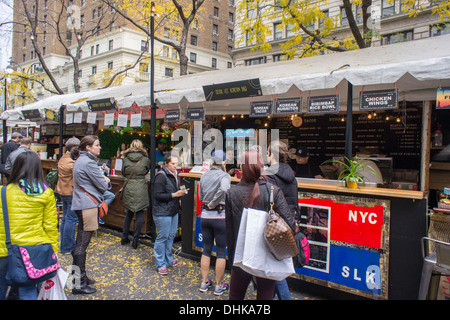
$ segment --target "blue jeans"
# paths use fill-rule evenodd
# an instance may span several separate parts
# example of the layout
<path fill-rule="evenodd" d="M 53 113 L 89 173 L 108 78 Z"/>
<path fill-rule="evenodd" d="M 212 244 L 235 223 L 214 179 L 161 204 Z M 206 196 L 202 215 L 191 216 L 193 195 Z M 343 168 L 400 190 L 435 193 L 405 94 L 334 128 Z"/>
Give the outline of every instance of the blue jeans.
<path fill-rule="evenodd" d="M 156 265 L 157 269 L 170 266 L 174 263 L 174 259 L 172 253 L 172 247 L 175 236 L 177 231 L 178 223 L 178 214 L 172 216 L 159 216 L 153 215 L 153 219 L 157 230 L 157 234 L 156 239 L 154 245 L 154 249 L 156 261 Z"/>
<path fill-rule="evenodd" d="M 75 239 L 76 227 L 78 222 L 78 218 L 75 212 L 71 210 L 72 196 L 66 196 L 60 195 L 63 203 L 63 215 L 61 224 L 60 228 L 61 238 L 61 243 L 60 248 L 61 252 L 70 252 L 73 250 L 75 243 Z"/>
<path fill-rule="evenodd" d="M 274 299 L 277 295 L 279 300 L 291 300 L 290 292 L 287 283 L 286 279 L 279 281 L 275 281 Z"/>
<path fill-rule="evenodd" d="M 11 288 L 10 295 L 11 299 L 11 292 L 18 292 L 18 300 L 37 300 L 38 294 L 38 289 L 41 283 L 39 285 L 35 285 L 26 287 L 15 287 Z M 6 280 L 6 275 L 7 271 L 8 263 L 7 257 L 0 257 L 0 300 L 6 300 L 6 294 L 8 287 Z"/>
<path fill-rule="evenodd" d="M 104 200 L 108 205 L 109 206 L 115 198 L 115 194 L 110 191 L 106 190 L 104 194 L 103 195 Z"/>

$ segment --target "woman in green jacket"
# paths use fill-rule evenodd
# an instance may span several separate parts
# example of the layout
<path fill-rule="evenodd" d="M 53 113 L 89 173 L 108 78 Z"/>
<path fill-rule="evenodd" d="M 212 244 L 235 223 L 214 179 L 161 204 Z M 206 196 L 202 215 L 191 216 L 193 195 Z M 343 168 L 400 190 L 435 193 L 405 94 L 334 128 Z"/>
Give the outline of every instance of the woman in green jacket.
<path fill-rule="evenodd" d="M 54 193 L 52 189 L 48 187 L 44 181 L 41 161 L 35 152 L 26 152 L 19 155 L 15 161 L 7 185 L 7 201 L 9 217 L 11 240 L 12 244 L 23 245 L 33 245 L 50 243 L 55 253 L 58 254 L 58 235 L 56 203 Z M 3 215 L 3 209 L 1 209 L 0 230 L 0 300 L 5 299 L 7 290 L 6 278 L 7 264 L 7 251 L 5 243 L 5 233 Z M 22 287 L 18 288 L 19 299 L 28 300 L 36 300 L 38 295 L 38 287 L 36 285 L 28 287 Z"/>
<path fill-rule="evenodd" d="M 121 243 L 123 245 L 129 243 L 130 241 L 128 237 L 131 221 L 136 212 L 136 220 L 134 229 L 132 246 L 135 250 L 137 247 L 140 234 L 144 219 L 143 214 L 143 210 L 149 206 L 149 199 L 147 183 L 145 177 L 150 168 L 150 161 L 141 141 L 136 139 L 132 141 L 130 148 L 125 151 L 122 172 L 123 176 L 127 178 L 123 193 L 123 205 L 128 210 L 124 221 Z"/>

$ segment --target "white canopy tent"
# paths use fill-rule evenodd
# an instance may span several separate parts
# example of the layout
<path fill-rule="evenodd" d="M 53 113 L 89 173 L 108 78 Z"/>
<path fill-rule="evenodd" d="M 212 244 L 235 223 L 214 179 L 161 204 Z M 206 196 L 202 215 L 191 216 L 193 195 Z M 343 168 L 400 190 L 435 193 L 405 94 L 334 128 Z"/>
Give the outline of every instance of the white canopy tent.
<path fill-rule="evenodd" d="M 319 96 L 339 93 L 341 110 L 345 110 L 347 103 L 347 81 L 353 85 L 353 109 L 358 110 L 359 93 L 363 90 L 399 89 L 399 101 L 435 101 L 437 88 L 450 86 L 450 35 L 436 37 L 377 47 L 261 65 L 240 67 L 230 69 L 204 72 L 180 77 L 155 81 L 155 99 L 159 109 L 173 108 L 180 106 L 184 110 L 187 105 L 200 107 L 204 105 L 208 115 L 231 114 L 248 114 L 249 110 L 250 98 L 245 98 L 211 101 L 206 101 L 202 86 L 258 78 L 261 84 L 262 96 L 254 97 L 254 101 L 265 101 L 275 98 Z M 69 112 L 89 110 L 85 101 L 106 98 L 115 98 L 119 109 L 129 108 L 135 102 L 140 106 L 150 106 L 150 83 L 139 83 L 137 84 L 63 95 L 56 95 L 20 108 L 4 111 L 1 119 L 18 120 L 22 118 L 21 110 L 39 109 L 43 115 L 43 109 L 58 110 L 63 104 Z M 157 118 L 164 114 L 158 109 Z"/>

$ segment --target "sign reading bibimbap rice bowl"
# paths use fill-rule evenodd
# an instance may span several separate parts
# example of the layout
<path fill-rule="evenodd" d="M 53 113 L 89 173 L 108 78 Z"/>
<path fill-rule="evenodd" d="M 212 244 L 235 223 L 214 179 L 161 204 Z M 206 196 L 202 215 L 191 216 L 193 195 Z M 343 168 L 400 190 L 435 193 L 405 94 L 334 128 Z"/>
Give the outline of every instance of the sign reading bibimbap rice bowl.
<path fill-rule="evenodd" d="M 337 95 L 331 95 L 327 96 L 323 96 L 315 97 L 308 98 L 307 107 L 307 113 L 335 113 L 339 112 L 339 96 Z"/>

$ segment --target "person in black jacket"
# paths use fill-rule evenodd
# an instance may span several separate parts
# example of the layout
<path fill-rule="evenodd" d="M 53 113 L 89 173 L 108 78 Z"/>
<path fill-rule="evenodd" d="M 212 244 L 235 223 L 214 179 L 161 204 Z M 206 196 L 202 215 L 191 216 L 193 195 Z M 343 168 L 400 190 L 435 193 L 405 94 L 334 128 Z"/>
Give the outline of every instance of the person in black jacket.
<path fill-rule="evenodd" d="M 156 175 L 154 185 L 155 191 L 154 195 L 155 199 L 152 210 L 153 219 L 157 230 L 157 234 L 154 245 L 154 249 L 156 262 L 156 267 L 159 275 L 168 275 L 167 267 L 178 265 L 179 262 L 174 260 L 172 253 L 172 247 L 178 225 L 178 216 L 180 209 L 180 198 L 186 194 L 186 190 L 180 190 L 177 168 L 178 158 L 173 156 L 168 152 L 164 159 L 164 163 L 160 170 Z"/>
<path fill-rule="evenodd" d="M 11 136 L 11 140 L 10 140 L 1 147 L 1 158 L 0 173 L 5 174 L 8 178 L 10 174 L 10 171 L 7 171 L 5 167 L 7 160 L 8 156 L 14 151 L 19 148 L 21 140 L 22 140 L 23 136 L 18 132 L 13 132 Z"/>
<path fill-rule="evenodd" d="M 226 195 L 225 204 L 227 244 L 229 260 L 233 266 L 235 249 L 243 208 L 252 208 L 260 210 L 268 210 L 269 206 L 269 187 L 263 175 L 263 162 L 257 150 L 248 150 L 243 153 L 242 161 L 240 161 L 242 170 L 242 179 L 237 185 L 229 189 Z M 244 299 L 247 288 L 253 276 L 238 267 L 231 266 L 231 276 L 229 298 L 231 300 L 240 300 Z M 274 209 L 286 222 L 293 231 L 295 227 L 294 216 L 288 206 L 281 190 L 276 186 L 274 186 Z M 257 300 L 273 300 L 275 281 L 263 278 L 255 277 L 257 285 Z"/>
<path fill-rule="evenodd" d="M 294 217 L 298 218 L 299 209 L 298 206 L 298 187 L 294 172 L 290 166 L 286 163 L 288 159 L 288 149 L 285 143 L 278 140 L 271 143 L 268 149 L 267 157 L 270 167 L 266 172 L 268 181 L 273 184 L 278 186 L 284 194 L 287 203 Z M 275 294 L 278 296 L 279 300 L 291 300 L 290 293 L 286 279 L 276 282 L 275 289 Z"/>

